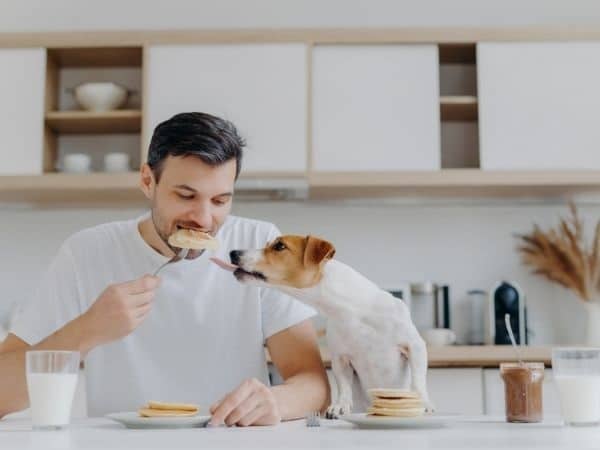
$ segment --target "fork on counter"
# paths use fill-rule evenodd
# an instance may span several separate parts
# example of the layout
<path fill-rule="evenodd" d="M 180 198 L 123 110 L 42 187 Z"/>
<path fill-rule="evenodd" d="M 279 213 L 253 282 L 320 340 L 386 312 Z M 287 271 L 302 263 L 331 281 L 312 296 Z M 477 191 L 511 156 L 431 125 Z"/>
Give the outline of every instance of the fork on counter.
<path fill-rule="evenodd" d="M 320 413 L 317 411 L 310 411 L 305 417 L 305 422 L 307 427 L 319 427 L 320 425 Z"/>

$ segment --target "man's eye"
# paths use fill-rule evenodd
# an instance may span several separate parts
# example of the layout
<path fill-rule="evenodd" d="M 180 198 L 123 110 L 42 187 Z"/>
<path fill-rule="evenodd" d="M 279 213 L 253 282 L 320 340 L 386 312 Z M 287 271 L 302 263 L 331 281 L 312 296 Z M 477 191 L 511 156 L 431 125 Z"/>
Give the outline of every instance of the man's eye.
<path fill-rule="evenodd" d="M 227 200 L 214 200 L 214 204 L 218 206 L 222 206 L 226 204 L 227 202 Z"/>
<path fill-rule="evenodd" d="M 286 249 L 286 245 L 281 242 L 276 242 L 278 243 L 274 244 L 273 249 L 276 251 L 282 251 Z"/>
<path fill-rule="evenodd" d="M 178 193 L 179 198 L 186 200 L 190 200 L 194 198 L 194 196 L 192 195 L 188 195 L 180 194 Z"/>

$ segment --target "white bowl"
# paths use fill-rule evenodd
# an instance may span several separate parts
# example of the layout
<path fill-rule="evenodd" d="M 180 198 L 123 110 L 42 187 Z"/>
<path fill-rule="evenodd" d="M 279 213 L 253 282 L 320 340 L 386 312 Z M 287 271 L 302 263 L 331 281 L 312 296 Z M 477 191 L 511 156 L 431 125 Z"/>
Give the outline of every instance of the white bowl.
<path fill-rule="evenodd" d="M 92 111 L 106 111 L 116 109 L 123 105 L 127 99 L 129 91 L 126 88 L 118 84 L 111 82 L 88 82 L 77 85 L 74 89 L 74 96 L 79 105 L 84 109 Z"/>

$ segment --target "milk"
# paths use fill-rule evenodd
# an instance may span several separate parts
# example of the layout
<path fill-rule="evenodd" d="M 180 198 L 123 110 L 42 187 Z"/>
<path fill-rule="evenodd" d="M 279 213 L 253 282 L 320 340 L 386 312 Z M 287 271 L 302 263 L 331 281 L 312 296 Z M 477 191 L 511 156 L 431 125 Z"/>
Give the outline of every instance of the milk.
<path fill-rule="evenodd" d="M 554 377 L 557 385 L 558 389 L 563 419 L 568 423 L 596 423 L 600 422 L 600 376 L 588 375 L 562 375 Z"/>
<path fill-rule="evenodd" d="M 70 418 L 71 408 L 77 383 L 77 373 L 27 373 L 27 381 L 31 412 L 32 416 L 32 423 L 34 427 L 50 427 L 68 425 Z"/>

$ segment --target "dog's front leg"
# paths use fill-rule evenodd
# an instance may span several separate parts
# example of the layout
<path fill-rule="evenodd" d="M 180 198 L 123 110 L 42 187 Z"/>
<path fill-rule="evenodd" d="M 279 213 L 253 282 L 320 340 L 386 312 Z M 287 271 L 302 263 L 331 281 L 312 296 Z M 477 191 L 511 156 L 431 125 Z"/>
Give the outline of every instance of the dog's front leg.
<path fill-rule="evenodd" d="M 335 355 L 332 359 L 332 371 L 337 385 L 338 395 L 335 403 L 331 404 L 326 411 L 326 418 L 331 419 L 335 419 L 340 416 L 351 412 L 352 408 L 352 393 L 353 375 L 354 371 L 350 362 L 350 358 L 346 355 Z"/>
<path fill-rule="evenodd" d="M 411 373 L 411 386 L 412 390 L 418 392 L 424 404 L 426 412 L 434 412 L 435 408 L 430 399 L 429 399 L 426 382 L 426 377 L 428 364 L 426 344 L 419 336 L 413 343 L 409 345 L 407 349 L 408 357 Z"/>

